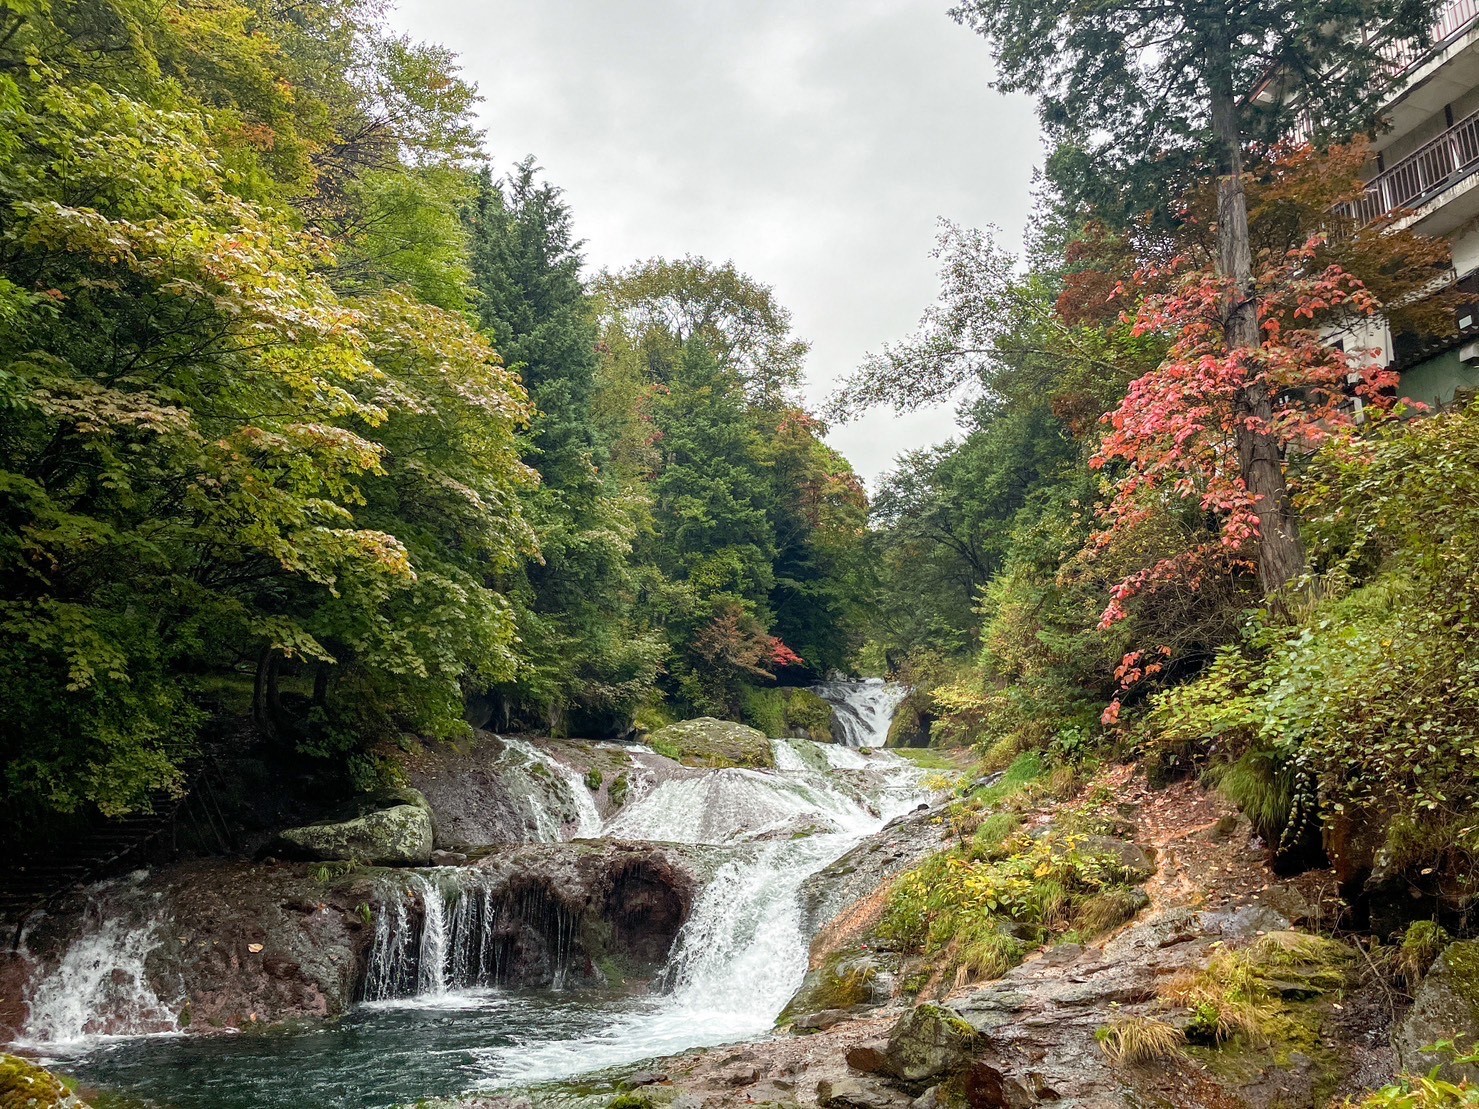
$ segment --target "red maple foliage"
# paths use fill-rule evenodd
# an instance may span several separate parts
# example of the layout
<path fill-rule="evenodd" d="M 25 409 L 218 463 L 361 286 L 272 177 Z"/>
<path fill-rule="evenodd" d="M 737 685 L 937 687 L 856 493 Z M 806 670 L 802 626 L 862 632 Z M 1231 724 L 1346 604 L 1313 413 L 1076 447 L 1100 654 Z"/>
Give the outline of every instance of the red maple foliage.
<path fill-rule="evenodd" d="M 800 666 L 805 665 L 805 660 L 795 652 L 778 637 L 771 637 L 770 641 L 771 647 L 771 661 L 774 666 L 778 667 Z"/>
<path fill-rule="evenodd" d="M 1397 374 L 1380 366 L 1370 350 L 1343 350 L 1322 334 L 1320 325 L 1369 317 L 1381 307 L 1366 285 L 1337 265 L 1318 262 L 1323 239 L 1318 236 L 1266 264 L 1255 276 L 1254 289 L 1262 338 L 1259 346 L 1229 351 L 1223 338 L 1226 313 L 1240 292 L 1208 268 L 1191 269 L 1179 260 L 1171 264 L 1172 287 L 1145 297 L 1132 319 L 1135 334 L 1160 333 L 1172 341 L 1168 355 L 1156 368 L 1133 382 L 1118 408 L 1103 418 L 1110 428 L 1091 464 L 1095 467 L 1123 466 L 1090 547 L 1102 549 L 1173 501 L 1191 502 L 1218 522 L 1214 536 L 1123 578 L 1113 589 L 1100 623 L 1105 627 L 1125 617 L 1128 600 L 1162 582 L 1177 580 L 1196 586 L 1205 575 L 1252 568 L 1259 534 L 1254 500 L 1239 474 L 1236 436 L 1242 416 L 1237 400 L 1243 390 L 1263 389 L 1276 398 L 1272 420 L 1250 430 L 1269 432 L 1285 452 L 1314 449 L 1326 437 L 1344 433 L 1353 423 L 1353 397 L 1377 407 L 1387 406 Z M 1135 284 L 1166 288 L 1166 271 L 1141 271 Z"/>

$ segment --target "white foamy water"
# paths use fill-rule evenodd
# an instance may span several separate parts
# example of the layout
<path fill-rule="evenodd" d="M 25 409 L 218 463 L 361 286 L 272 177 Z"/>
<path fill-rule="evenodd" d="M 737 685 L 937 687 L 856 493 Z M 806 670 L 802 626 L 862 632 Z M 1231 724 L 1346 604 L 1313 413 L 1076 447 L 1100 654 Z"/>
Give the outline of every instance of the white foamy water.
<path fill-rule="evenodd" d="M 807 880 L 892 819 L 927 797 L 919 770 L 896 756 L 882 753 L 873 757 L 856 756 L 878 775 L 872 798 L 866 802 L 829 783 L 828 777 L 798 758 L 799 768 L 774 772 L 721 770 L 657 786 L 643 802 L 611 823 L 608 833 L 638 832 L 668 841 L 742 844 L 702 893 L 677 940 L 666 974 L 672 989 L 646 1010 L 620 1013 L 589 1034 L 568 1039 L 525 1042 L 481 1054 L 491 1079 L 501 1084 L 550 1080 L 702 1046 L 730 1042 L 766 1033 L 805 975 L 811 938 L 803 926 L 800 892 Z M 775 827 L 798 814 L 835 826 L 825 833 L 755 842 L 758 828 Z"/>
<path fill-rule="evenodd" d="M 522 792 L 534 840 L 552 842 L 575 838 L 592 838 L 601 835 L 602 819 L 594 799 L 581 774 L 542 749 L 524 740 L 510 737 L 500 737 L 504 750 L 500 762 L 508 773 L 520 780 L 525 787 Z"/>
<path fill-rule="evenodd" d="M 30 1046 L 74 1045 L 124 1035 L 170 1033 L 179 1031 L 176 1009 L 158 996 L 146 970 L 146 960 L 163 940 L 157 920 L 140 925 L 136 921 L 118 916 L 89 918 L 81 934 L 71 943 L 58 966 L 38 983 L 30 996 L 23 1044 Z"/>
<path fill-rule="evenodd" d="M 367 1003 L 357 1015 L 369 1029 L 420 1028 L 414 1020 L 471 1022 L 460 1038 L 458 1075 L 481 1086 L 502 1086 L 560 1078 L 702 1046 L 765 1035 L 805 975 L 810 939 L 800 893 L 817 872 L 927 796 L 921 771 L 891 753 L 785 739 L 775 743 L 776 769 L 676 770 L 645 749 L 631 750 L 633 792 L 604 828 L 581 775 L 530 743 L 512 740 L 501 757 L 510 772 L 530 782 L 532 836 L 550 840 L 589 835 L 721 846 L 730 852 L 694 904 L 667 961 L 664 992 L 641 998 L 615 998 L 585 991 L 543 992 L 533 1010 L 529 992 L 500 991 L 502 948 L 493 937 L 509 913 L 550 925 L 553 983 L 558 991 L 576 944 L 576 919 L 553 904 L 508 901 L 497 881 L 475 867 L 407 871 L 387 876 L 379 898 L 363 995 Z M 32 993 L 28 1039 L 50 1045 L 78 1043 L 107 1034 L 178 1032 L 174 1009 L 154 993 L 144 962 L 172 937 L 164 925 L 137 926 L 138 914 L 92 924 Z M 324 1088 L 369 1061 L 350 1054 L 306 1063 Z M 398 1063 L 382 1082 L 414 1087 L 416 1074 Z M 435 1069 L 435 1050 L 414 1065 Z M 427 1024 L 424 1034 L 437 1041 L 443 1034 Z"/>
<path fill-rule="evenodd" d="M 908 693 L 908 687 L 874 678 L 854 680 L 830 680 L 814 686 L 813 690 L 833 707 L 834 738 L 839 745 L 855 748 L 877 748 L 885 745 L 889 729 L 899 705 Z"/>

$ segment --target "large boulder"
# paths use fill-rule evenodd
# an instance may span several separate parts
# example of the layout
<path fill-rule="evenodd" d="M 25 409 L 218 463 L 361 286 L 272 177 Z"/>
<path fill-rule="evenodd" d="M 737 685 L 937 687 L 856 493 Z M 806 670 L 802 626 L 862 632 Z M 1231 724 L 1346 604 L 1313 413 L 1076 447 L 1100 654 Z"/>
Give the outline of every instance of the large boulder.
<path fill-rule="evenodd" d="M 1424 1074 L 1438 1065 L 1445 1077 L 1479 1083 L 1479 1065 L 1454 1065 L 1451 1056 L 1426 1053 L 1422 1049 L 1449 1040 L 1463 1053 L 1472 1052 L 1479 1044 L 1479 941 L 1461 941 L 1449 945 L 1437 959 L 1417 991 L 1412 1008 L 1395 1033 L 1393 1042 L 1403 1069 L 1412 1073 Z"/>
<path fill-rule="evenodd" d="M 420 866 L 430 864 L 435 836 L 431 809 L 418 791 L 406 789 L 376 796 L 331 819 L 282 831 L 266 850 L 270 854 L 310 861 L 350 861 L 376 866 Z"/>
<path fill-rule="evenodd" d="M 832 730 L 833 714 L 832 706 L 812 690 L 798 687 L 784 690 L 784 720 L 787 735 L 796 738 L 810 739 L 814 742 L 827 743 L 835 741 Z"/>
<path fill-rule="evenodd" d="M 980 1036 L 972 1026 L 953 1010 L 934 1004 L 922 1004 L 906 1012 L 890 1030 L 882 1061 L 882 1070 L 891 1077 L 909 1085 L 927 1085 L 961 1071 L 969 1066 L 974 1052 L 980 1045 Z"/>
<path fill-rule="evenodd" d="M 666 726 L 646 736 L 646 744 L 658 753 L 690 766 L 770 768 L 775 767 L 772 742 L 763 732 L 739 723 L 707 717 L 702 717 Z"/>

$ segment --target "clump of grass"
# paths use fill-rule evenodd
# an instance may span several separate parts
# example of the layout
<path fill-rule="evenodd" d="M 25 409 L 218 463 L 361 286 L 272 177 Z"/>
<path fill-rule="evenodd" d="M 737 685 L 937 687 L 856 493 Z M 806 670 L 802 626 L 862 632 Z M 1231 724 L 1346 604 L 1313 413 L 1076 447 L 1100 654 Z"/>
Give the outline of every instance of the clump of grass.
<path fill-rule="evenodd" d="M 1084 933 L 1091 936 L 1105 933 L 1132 919 L 1146 903 L 1145 895 L 1136 889 L 1116 885 L 1106 889 L 1084 900 L 1077 910 L 1075 920 Z"/>
<path fill-rule="evenodd" d="M 1191 1012 L 1185 1031 L 1188 1039 L 1220 1045 L 1238 1037 L 1254 1045 L 1276 1041 L 1292 1043 L 1301 1037 L 1299 1023 L 1291 1018 L 1288 1000 L 1305 1000 L 1342 989 L 1348 978 L 1352 953 L 1347 946 L 1322 937 L 1294 932 L 1275 932 L 1242 949 L 1225 951 L 1214 957 L 1204 969 L 1174 978 L 1162 993 L 1163 998 L 1185 1005 Z"/>
<path fill-rule="evenodd" d="M 972 977 L 996 977 L 1020 961 L 1030 947 L 1079 922 L 1082 910 L 1089 910 L 1088 932 L 1103 930 L 1108 921 L 1118 922 L 1139 908 L 1139 898 L 1120 884 L 1113 858 L 1084 849 L 1085 835 L 1056 833 L 1034 837 L 1021 833 L 1017 814 L 999 812 L 979 820 L 968 838 L 903 875 L 893 886 L 877 933 L 881 944 L 910 954 L 941 954 Z"/>
<path fill-rule="evenodd" d="M 1149 1016 L 1128 1016 L 1119 1018 L 1096 1031 L 1096 1041 L 1114 1065 L 1131 1065 L 1174 1057 L 1185 1042 L 1185 1035 L 1180 1029 L 1165 1021 Z"/>
<path fill-rule="evenodd" d="M 988 979 L 999 977 L 1022 961 L 1027 949 L 1027 944 L 1008 933 L 998 931 L 977 935 L 960 946 L 958 953 L 959 964 L 971 978 Z"/>
<path fill-rule="evenodd" d="M 1415 922 L 1409 926 L 1400 944 L 1397 955 L 1397 968 L 1407 985 L 1417 985 L 1452 938 L 1441 925 L 1429 920 Z"/>

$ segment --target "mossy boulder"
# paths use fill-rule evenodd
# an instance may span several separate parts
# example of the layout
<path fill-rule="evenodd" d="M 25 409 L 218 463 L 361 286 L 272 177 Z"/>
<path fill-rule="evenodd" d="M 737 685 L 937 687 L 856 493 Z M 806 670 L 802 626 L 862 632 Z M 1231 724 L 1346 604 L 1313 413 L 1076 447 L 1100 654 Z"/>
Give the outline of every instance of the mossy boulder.
<path fill-rule="evenodd" d="M 424 797 L 417 791 L 403 788 L 364 799 L 329 819 L 312 824 L 284 830 L 266 848 L 267 853 L 311 861 L 354 861 L 376 866 L 424 866 L 430 863 L 435 837 L 432 812 Z"/>
<path fill-rule="evenodd" d="M 922 1004 L 906 1012 L 890 1030 L 882 1060 L 882 1071 L 901 1082 L 911 1085 L 928 1085 L 968 1068 L 981 1039 L 978 1032 L 955 1011 L 937 1004 Z"/>
<path fill-rule="evenodd" d="M 792 688 L 785 691 L 785 723 L 788 736 L 828 743 L 835 741 L 832 729 L 833 717 L 833 707 L 812 690 L 803 688 Z"/>
<path fill-rule="evenodd" d="M 1422 1049 L 1446 1041 L 1454 1043 L 1461 1053 L 1470 1053 L 1479 1047 L 1479 939 L 1452 943 L 1439 955 L 1417 991 L 1412 1008 L 1395 1033 L 1393 1042 L 1403 1069 L 1411 1073 L 1424 1074 L 1438 1065 L 1443 1076 L 1455 1081 L 1462 1079 L 1479 1084 L 1479 1065 L 1454 1065 L 1451 1056 L 1426 1053 Z"/>
<path fill-rule="evenodd" d="M 831 953 L 818 968 L 810 971 L 777 1020 L 777 1026 L 793 1025 L 799 1027 L 804 1018 L 818 1013 L 862 1008 L 886 1002 L 891 994 L 891 975 L 879 968 L 876 957 L 872 953 L 849 949 Z"/>
<path fill-rule="evenodd" d="M 0 1054 L 0 1109 L 85 1109 L 87 1103 L 71 1093 L 59 1078 L 42 1068 L 24 1059 L 9 1054 Z"/>
<path fill-rule="evenodd" d="M 659 753 L 690 766 L 774 768 L 774 756 L 771 741 L 764 733 L 742 724 L 705 717 L 669 725 L 651 733 L 646 739 L 647 745 Z"/>

